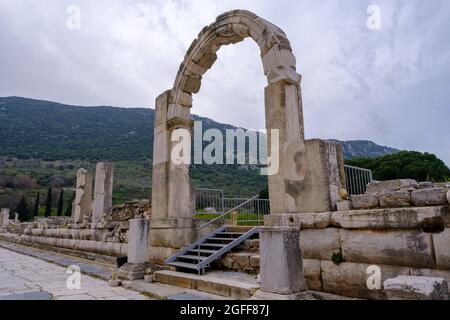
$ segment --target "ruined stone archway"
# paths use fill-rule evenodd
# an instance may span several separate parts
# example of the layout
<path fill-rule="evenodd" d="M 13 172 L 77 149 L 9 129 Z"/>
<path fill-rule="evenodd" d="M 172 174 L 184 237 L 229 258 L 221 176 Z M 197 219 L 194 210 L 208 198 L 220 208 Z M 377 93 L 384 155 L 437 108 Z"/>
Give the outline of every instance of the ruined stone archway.
<path fill-rule="evenodd" d="M 170 161 L 170 152 L 172 148 L 171 135 L 173 130 L 181 128 L 191 130 L 191 122 L 190 109 L 193 104 L 192 95 L 200 91 L 202 77 L 212 66 L 217 58 L 216 52 L 224 45 L 239 43 L 249 36 L 259 45 L 263 67 L 268 83 L 265 92 L 266 129 L 270 133 L 271 129 L 279 129 L 279 150 L 280 160 L 278 173 L 269 176 L 269 186 L 272 214 L 299 212 L 296 200 L 305 177 L 305 168 L 306 164 L 300 82 L 301 78 L 296 71 L 296 60 L 287 36 L 280 28 L 248 11 L 236 10 L 219 15 L 215 22 L 204 28 L 190 46 L 180 67 L 172 89 L 165 92 L 156 99 L 154 143 L 153 172 L 151 254 L 152 260 L 161 262 L 180 248 L 192 242 L 194 226 L 188 165 L 176 165 Z"/>

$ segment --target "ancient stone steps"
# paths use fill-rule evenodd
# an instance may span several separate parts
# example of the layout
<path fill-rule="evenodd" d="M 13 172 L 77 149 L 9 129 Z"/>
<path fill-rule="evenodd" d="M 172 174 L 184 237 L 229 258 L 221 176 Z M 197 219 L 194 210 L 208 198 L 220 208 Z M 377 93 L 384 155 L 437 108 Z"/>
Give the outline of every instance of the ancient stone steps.
<path fill-rule="evenodd" d="M 176 286 L 200 291 L 233 299 L 250 299 L 253 295 L 259 288 L 257 284 L 231 279 L 227 279 L 210 275 L 199 275 L 173 271 L 165 270 L 155 272 L 154 277 L 155 281 L 162 283 Z"/>

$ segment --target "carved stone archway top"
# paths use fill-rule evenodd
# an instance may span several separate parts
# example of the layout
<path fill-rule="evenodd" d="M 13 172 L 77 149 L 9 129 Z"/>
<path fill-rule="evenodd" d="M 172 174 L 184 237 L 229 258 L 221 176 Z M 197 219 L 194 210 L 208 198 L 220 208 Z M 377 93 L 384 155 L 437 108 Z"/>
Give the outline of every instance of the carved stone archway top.
<path fill-rule="evenodd" d="M 224 13 L 217 17 L 215 22 L 203 28 L 196 39 L 191 44 L 180 67 L 175 80 L 173 91 L 173 104 L 188 107 L 192 107 L 192 93 L 199 93 L 202 77 L 212 66 L 217 58 L 216 52 L 224 45 L 234 44 L 242 41 L 250 36 L 258 45 L 260 49 L 262 62 L 265 74 L 269 84 L 283 80 L 296 84 L 300 83 L 301 77 L 296 71 L 296 60 L 289 41 L 284 33 L 280 28 L 251 12 L 246 10 L 235 10 Z"/>

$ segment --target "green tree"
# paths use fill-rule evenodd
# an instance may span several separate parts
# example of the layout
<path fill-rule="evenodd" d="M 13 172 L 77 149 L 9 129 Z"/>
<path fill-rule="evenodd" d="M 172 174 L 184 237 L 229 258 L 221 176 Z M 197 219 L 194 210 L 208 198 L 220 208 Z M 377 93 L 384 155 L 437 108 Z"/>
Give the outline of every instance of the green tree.
<path fill-rule="evenodd" d="M 58 203 L 57 212 L 57 216 L 63 216 L 64 212 L 63 213 L 64 201 L 64 191 L 65 190 L 61 189 L 60 195 Z"/>
<path fill-rule="evenodd" d="M 52 188 L 51 185 L 48 189 L 47 194 L 45 208 L 45 212 L 44 216 L 46 217 L 50 217 L 51 216 L 52 204 Z"/>
<path fill-rule="evenodd" d="M 70 198 L 67 203 L 67 206 L 64 212 L 64 215 L 70 217 L 72 214 L 72 206 L 73 202 L 75 199 L 75 192 L 73 192 L 71 197 Z"/>
<path fill-rule="evenodd" d="M 33 217 L 35 217 L 39 216 L 40 199 L 40 192 L 38 192 L 36 197 L 33 213 Z"/>
<path fill-rule="evenodd" d="M 31 216 L 31 212 L 28 206 L 28 204 L 24 195 L 23 195 L 21 199 L 17 205 L 16 211 L 18 214 L 19 221 L 24 222 L 28 221 L 32 218 Z"/>
<path fill-rule="evenodd" d="M 410 178 L 419 181 L 430 181 L 437 182 L 446 181 L 450 176 L 450 170 L 443 161 L 438 158 L 433 154 L 427 153 L 423 153 L 412 151 L 402 151 L 398 153 L 375 158 L 363 158 L 347 160 L 346 163 L 350 165 L 371 169 L 375 180 L 386 180 Z"/>

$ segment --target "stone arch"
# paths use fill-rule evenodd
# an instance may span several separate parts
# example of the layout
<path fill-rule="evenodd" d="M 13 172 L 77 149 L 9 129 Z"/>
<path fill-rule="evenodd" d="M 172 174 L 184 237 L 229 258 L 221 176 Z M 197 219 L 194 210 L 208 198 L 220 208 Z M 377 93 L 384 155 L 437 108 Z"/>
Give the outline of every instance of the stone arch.
<path fill-rule="evenodd" d="M 170 138 L 173 131 L 180 128 L 191 130 L 191 122 L 190 109 L 193 104 L 192 94 L 199 93 L 202 77 L 212 66 L 217 58 L 216 53 L 221 46 L 240 42 L 250 36 L 259 46 L 264 71 L 268 82 L 265 93 L 266 128 L 268 132 L 268 150 L 271 150 L 271 128 L 279 131 L 279 142 L 277 151 L 279 155 L 279 169 L 277 173 L 269 176 L 269 186 L 272 214 L 299 212 L 299 205 L 297 200 L 305 178 L 306 162 L 300 82 L 302 77 L 296 72 L 296 60 L 289 41 L 283 31 L 273 24 L 248 11 L 242 10 L 234 10 L 218 16 L 216 21 L 203 29 L 189 47 L 175 79 L 173 88 L 160 95 L 156 100 L 152 189 L 152 211 L 151 260 L 160 262 L 194 240 L 195 226 L 189 180 L 189 166 L 170 163 L 170 152 L 174 145 Z"/>

